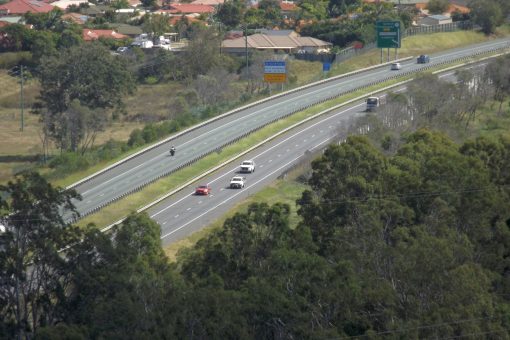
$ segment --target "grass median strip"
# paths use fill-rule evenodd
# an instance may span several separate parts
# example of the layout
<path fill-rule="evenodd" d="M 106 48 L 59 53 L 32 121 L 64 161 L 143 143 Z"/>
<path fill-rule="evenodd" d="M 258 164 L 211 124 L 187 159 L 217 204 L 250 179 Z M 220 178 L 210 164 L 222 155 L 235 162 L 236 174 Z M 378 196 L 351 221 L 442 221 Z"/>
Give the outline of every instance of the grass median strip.
<path fill-rule="evenodd" d="M 90 223 L 95 223 L 98 227 L 103 227 L 115 222 L 141 207 L 148 202 L 153 201 L 162 196 L 166 193 L 178 187 L 181 183 L 185 183 L 217 165 L 229 159 L 252 146 L 274 135 L 278 132 L 292 125 L 329 108 L 383 87 L 388 86 L 397 82 L 397 80 L 393 80 L 383 83 L 350 93 L 329 101 L 314 106 L 271 124 L 253 133 L 234 144 L 227 146 L 219 153 L 214 153 L 207 156 L 187 167 L 149 185 L 140 191 L 132 194 L 102 209 L 98 212 L 87 216 L 78 222 L 78 225 L 84 226 Z"/>

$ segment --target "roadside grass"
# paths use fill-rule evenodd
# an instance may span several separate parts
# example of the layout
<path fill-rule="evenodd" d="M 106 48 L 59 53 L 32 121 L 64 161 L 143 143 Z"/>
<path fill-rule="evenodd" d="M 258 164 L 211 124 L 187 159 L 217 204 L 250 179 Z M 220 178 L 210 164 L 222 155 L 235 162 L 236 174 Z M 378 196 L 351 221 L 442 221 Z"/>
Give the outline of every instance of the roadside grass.
<path fill-rule="evenodd" d="M 270 206 L 276 203 L 281 203 L 288 204 L 291 209 L 289 220 L 290 228 L 295 228 L 299 222 L 300 218 L 297 213 L 296 200 L 301 197 L 301 194 L 308 186 L 297 182 L 293 179 L 279 179 L 263 189 L 238 204 L 222 217 L 214 221 L 208 226 L 184 239 L 175 242 L 164 248 L 166 254 L 170 261 L 176 261 L 178 254 L 181 249 L 191 247 L 202 238 L 206 237 L 214 231 L 219 230 L 227 219 L 232 217 L 237 213 L 246 212 L 249 205 L 256 202 L 262 202 L 266 203 Z"/>
<path fill-rule="evenodd" d="M 402 58 L 426 53 L 429 54 L 444 50 L 487 41 L 491 39 L 480 33 L 472 31 L 458 31 L 454 32 L 434 33 L 426 35 L 418 35 L 404 38 L 402 41 L 402 48 L 399 50 L 398 57 Z M 348 60 L 339 64 L 335 64 L 332 69 L 331 74 L 336 75 L 345 73 L 377 64 L 380 62 L 380 50 L 375 49 L 359 56 Z M 394 59 L 394 51 L 391 51 L 390 57 Z M 386 61 L 386 54 L 383 54 L 383 60 Z"/>

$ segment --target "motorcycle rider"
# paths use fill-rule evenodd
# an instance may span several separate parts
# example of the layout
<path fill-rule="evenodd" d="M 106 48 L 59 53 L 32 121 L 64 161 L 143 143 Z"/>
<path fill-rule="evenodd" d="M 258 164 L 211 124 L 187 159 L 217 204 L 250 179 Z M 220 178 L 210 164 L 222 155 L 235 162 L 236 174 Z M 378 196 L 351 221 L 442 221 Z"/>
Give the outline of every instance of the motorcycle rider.
<path fill-rule="evenodd" d="M 175 146 L 173 146 L 170 148 L 170 152 L 171 156 L 174 156 L 176 150 Z"/>

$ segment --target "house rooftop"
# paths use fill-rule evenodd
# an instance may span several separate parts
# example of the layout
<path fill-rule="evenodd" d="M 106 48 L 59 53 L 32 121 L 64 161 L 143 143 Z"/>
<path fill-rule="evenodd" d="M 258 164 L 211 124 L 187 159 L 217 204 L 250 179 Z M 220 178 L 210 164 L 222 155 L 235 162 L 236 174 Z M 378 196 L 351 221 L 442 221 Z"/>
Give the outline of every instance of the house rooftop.
<path fill-rule="evenodd" d="M 128 36 L 118 33 L 113 30 L 101 30 L 83 29 L 82 35 L 84 40 L 87 41 L 91 41 L 96 40 L 100 38 L 123 39 L 129 38 Z"/>
<path fill-rule="evenodd" d="M 427 17 L 438 20 L 447 20 L 451 18 L 449 17 L 444 15 L 438 14 L 434 15 L 431 15 Z"/>
<path fill-rule="evenodd" d="M 54 9 L 54 6 L 46 3 L 42 1 L 34 0 L 13 0 L 0 6 L 0 12 L 3 12 L 9 15 L 20 15 L 28 13 L 45 13 L 49 12 Z"/>

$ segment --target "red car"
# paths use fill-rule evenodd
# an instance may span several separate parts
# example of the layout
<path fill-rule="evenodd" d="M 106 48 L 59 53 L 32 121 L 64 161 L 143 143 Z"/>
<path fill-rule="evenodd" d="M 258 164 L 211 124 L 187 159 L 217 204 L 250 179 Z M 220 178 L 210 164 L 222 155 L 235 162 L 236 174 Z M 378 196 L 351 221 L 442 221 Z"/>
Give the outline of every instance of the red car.
<path fill-rule="evenodd" d="M 197 195 L 209 195 L 211 192 L 211 190 L 210 186 L 206 185 L 201 185 L 196 188 L 195 193 Z"/>

